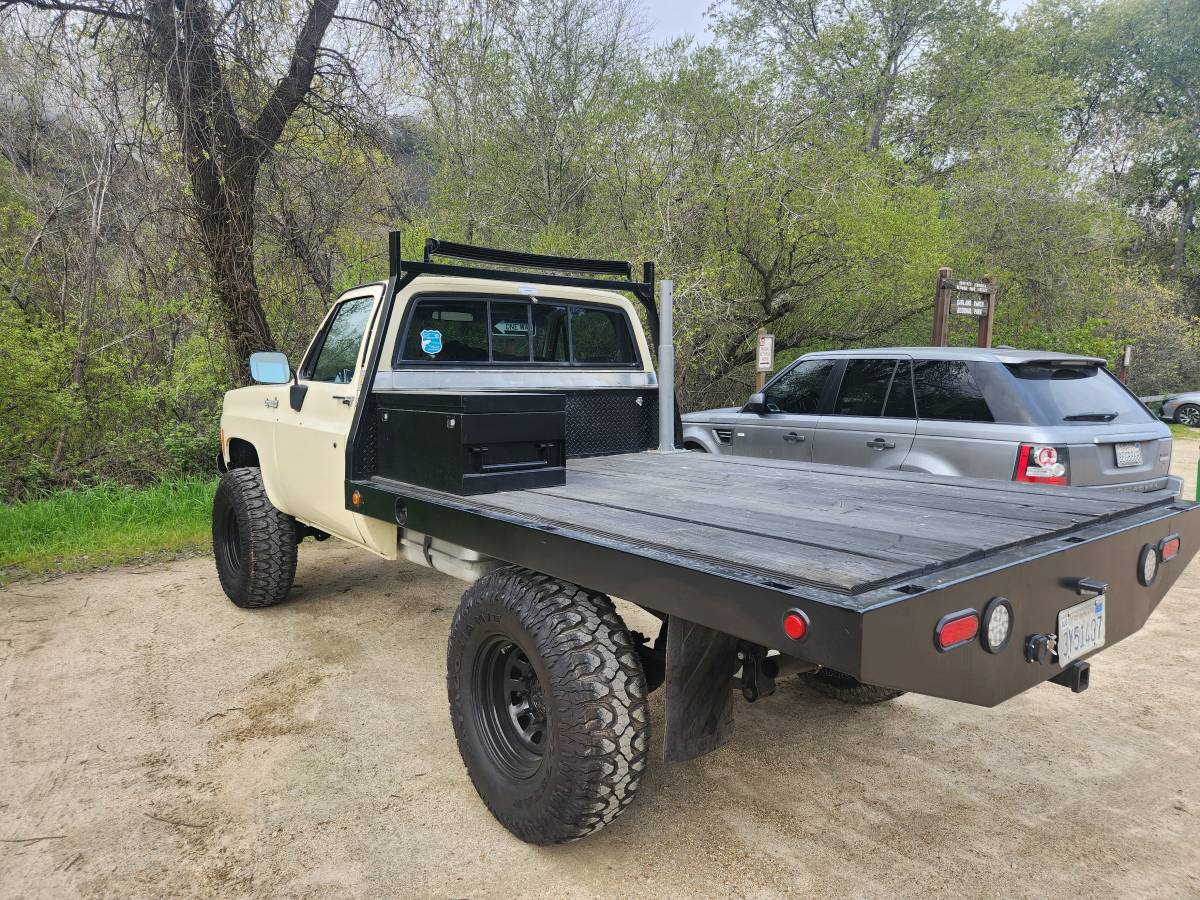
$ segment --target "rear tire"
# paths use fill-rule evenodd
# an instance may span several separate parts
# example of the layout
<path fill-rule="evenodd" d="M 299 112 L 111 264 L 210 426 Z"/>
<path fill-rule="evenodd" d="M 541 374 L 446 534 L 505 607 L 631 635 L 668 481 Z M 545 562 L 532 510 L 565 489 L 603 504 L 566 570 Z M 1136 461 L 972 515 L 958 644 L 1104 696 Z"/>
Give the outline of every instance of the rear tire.
<path fill-rule="evenodd" d="M 543 846 L 577 840 L 611 823 L 632 802 L 645 769 L 649 738 L 646 683 L 635 644 L 607 596 L 525 569 L 510 567 L 488 574 L 466 590 L 452 624 L 448 649 L 447 689 L 457 743 L 471 780 L 489 810 L 515 837 Z"/>
<path fill-rule="evenodd" d="M 214 556 L 222 588 L 233 603 L 241 608 L 260 608 L 276 604 L 284 600 L 293 583 L 297 560 L 297 526 L 294 519 L 275 508 L 267 497 L 259 468 L 230 469 L 221 476 L 214 501 L 212 527 Z"/>
<path fill-rule="evenodd" d="M 1190 427 L 1200 427 L 1200 406 L 1193 404 L 1182 404 L 1176 411 L 1174 417 L 1175 422 Z"/>
<path fill-rule="evenodd" d="M 850 676 L 835 670 L 822 668 L 815 672 L 800 673 L 799 677 L 802 683 L 825 696 L 853 705 L 868 705 L 888 701 L 903 695 L 903 691 L 863 683 Z"/>

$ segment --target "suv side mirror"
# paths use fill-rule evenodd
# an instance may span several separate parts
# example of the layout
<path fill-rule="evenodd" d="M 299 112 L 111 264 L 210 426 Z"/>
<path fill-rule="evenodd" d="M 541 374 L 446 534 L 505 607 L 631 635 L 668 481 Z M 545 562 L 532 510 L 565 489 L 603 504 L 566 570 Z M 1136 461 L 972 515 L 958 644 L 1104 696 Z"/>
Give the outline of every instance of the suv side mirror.
<path fill-rule="evenodd" d="M 769 410 L 766 403 L 765 394 L 760 392 L 756 392 L 750 396 L 748 401 L 743 408 L 743 412 L 752 413 L 761 415 L 767 413 Z"/>
<path fill-rule="evenodd" d="M 250 355 L 249 364 L 251 376 L 255 382 L 265 384 L 287 384 L 291 379 L 291 370 L 286 355 L 280 352 L 256 352 Z"/>

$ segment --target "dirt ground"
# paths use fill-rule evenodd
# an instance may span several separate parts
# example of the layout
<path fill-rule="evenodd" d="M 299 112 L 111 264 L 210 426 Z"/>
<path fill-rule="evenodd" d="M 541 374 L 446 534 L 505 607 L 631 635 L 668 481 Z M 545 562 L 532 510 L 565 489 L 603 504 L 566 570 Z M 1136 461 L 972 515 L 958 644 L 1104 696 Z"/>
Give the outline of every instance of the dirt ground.
<path fill-rule="evenodd" d="M 241 612 L 223 598 L 209 558 L 19 584 L 0 592 L 0 890 L 5 897 L 120 896 L 422 896 L 813 895 L 1200 896 L 1200 563 L 1193 564 L 1142 632 L 1105 652 L 1094 665 L 1091 690 L 1079 696 L 1046 684 L 991 711 L 913 695 L 873 708 L 851 709 L 786 682 L 772 699 L 738 707 L 738 736 L 731 745 L 692 764 L 666 765 L 657 734 L 650 772 L 633 807 L 608 830 L 574 845 L 544 850 L 518 843 L 486 813 L 459 761 L 446 709 L 444 655 L 448 625 L 463 586 L 451 579 L 332 543 L 304 546 L 293 601 L 270 610 Z M 1198 444 L 1179 444 L 1176 471 L 1194 477 Z M 654 695 L 653 723 L 664 720 L 660 696 Z"/>

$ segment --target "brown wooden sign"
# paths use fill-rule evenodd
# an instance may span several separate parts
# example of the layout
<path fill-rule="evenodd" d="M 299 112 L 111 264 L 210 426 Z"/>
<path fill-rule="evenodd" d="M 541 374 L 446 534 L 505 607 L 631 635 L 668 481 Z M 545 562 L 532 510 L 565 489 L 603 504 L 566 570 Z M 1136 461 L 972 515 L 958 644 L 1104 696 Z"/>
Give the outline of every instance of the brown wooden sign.
<path fill-rule="evenodd" d="M 951 268 L 941 268 L 938 273 L 935 290 L 934 320 L 932 346 L 948 346 L 950 314 L 978 318 L 977 347 L 990 347 L 992 342 L 993 321 L 998 290 L 989 276 L 977 281 L 953 280 Z"/>

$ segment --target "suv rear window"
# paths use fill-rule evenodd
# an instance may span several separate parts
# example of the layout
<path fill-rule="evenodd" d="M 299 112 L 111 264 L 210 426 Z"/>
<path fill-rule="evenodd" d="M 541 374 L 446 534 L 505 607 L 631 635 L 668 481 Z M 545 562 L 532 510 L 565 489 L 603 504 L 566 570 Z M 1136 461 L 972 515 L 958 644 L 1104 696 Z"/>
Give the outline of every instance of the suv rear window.
<path fill-rule="evenodd" d="M 995 418 L 967 362 L 959 360 L 916 360 L 913 367 L 917 414 L 919 418 L 955 421 L 993 422 Z"/>
<path fill-rule="evenodd" d="M 428 297 L 415 300 L 395 362 L 447 364 L 548 364 L 605 367 L 630 367 L 639 363 L 627 317 L 622 310 L 558 302 L 532 303 L 510 298 Z"/>
<path fill-rule="evenodd" d="M 1036 362 L 1006 365 L 1021 386 L 1027 405 L 1031 407 L 1039 424 L 1052 425 L 1065 424 L 1098 425 L 1112 422 L 1141 423 L 1153 421 L 1153 417 L 1107 369 L 1095 364 L 1088 365 Z"/>

